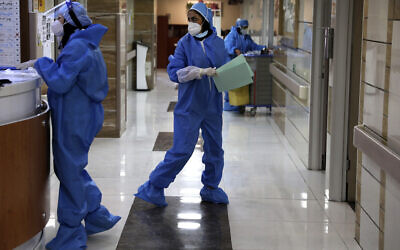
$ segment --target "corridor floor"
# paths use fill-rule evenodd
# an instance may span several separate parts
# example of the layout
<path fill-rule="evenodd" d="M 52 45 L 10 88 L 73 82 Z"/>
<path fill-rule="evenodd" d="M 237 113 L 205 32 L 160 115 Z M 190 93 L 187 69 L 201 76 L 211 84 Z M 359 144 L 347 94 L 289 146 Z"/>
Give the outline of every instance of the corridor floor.
<path fill-rule="evenodd" d="M 256 117 L 224 112 L 224 126 L 223 130 L 225 157 L 225 168 L 221 186 L 227 193 L 229 197 L 228 213 L 233 249 L 330 249 L 334 250 L 345 249 L 360 249 L 354 239 L 355 221 L 355 212 L 345 203 L 330 202 L 325 200 L 325 176 L 323 172 L 307 171 L 275 124 L 271 116 L 266 116 L 266 108 L 258 110 Z M 127 129 L 121 139 L 96 139 L 91 148 L 89 159 L 88 171 L 103 193 L 103 202 L 112 213 L 119 215 L 123 218 L 116 227 L 107 232 L 88 237 L 88 249 L 115 249 L 117 245 L 134 199 L 133 195 L 141 184 L 146 181 L 150 172 L 163 157 L 165 153 L 152 151 L 158 132 L 173 132 L 173 112 L 167 112 L 169 102 L 177 100 L 177 91 L 174 86 L 168 79 L 165 71 L 159 71 L 155 89 L 148 92 L 128 92 L 128 118 Z M 189 199 L 199 199 L 199 192 L 202 186 L 200 179 L 203 168 L 201 150 L 195 150 L 194 154 L 182 172 L 165 192 L 167 196 L 183 196 Z M 51 218 L 45 229 L 46 243 L 55 236 L 58 225 L 56 219 L 56 210 L 59 182 L 53 173 L 51 179 Z"/>

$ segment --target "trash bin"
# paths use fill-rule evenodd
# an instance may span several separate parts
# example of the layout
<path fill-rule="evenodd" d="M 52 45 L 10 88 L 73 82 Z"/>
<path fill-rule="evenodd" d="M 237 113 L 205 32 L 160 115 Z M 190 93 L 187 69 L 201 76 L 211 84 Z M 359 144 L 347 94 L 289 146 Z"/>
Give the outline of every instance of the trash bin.
<path fill-rule="evenodd" d="M 247 84 L 246 86 L 232 90 L 229 91 L 229 103 L 234 106 L 241 106 L 249 104 L 249 87 Z"/>

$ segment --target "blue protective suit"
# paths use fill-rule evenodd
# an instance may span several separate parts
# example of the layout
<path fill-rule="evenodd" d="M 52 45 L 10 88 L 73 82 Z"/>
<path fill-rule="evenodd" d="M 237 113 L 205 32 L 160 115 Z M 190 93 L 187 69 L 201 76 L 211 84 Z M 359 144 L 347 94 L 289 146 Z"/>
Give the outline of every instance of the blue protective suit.
<path fill-rule="evenodd" d="M 256 44 L 249 35 L 243 35 L 238 32 L 239 27 L 235 26 L 233 26 L 230 32 L 226 37 L 224 41 L 226 49 L 228 52 L 230 57 L 232 58 L 236 57 L 235 49 L 236 51 L 236 49 L 240 50 L 242 54 L 246 53 L 250 51 L 255 51 L 264 49 L 266 46 Z M 230 105 L 228 92 L 226 90 L 224 98 L 224 110 L 227 111 L 237 111 L 240 109 L 236 106 L 234 106 Z"/>
<path fill-rule="evenodd" d="M 238 27 L 234 26 L 233 25 L 230 32 L 226 37 L 224 41 L 225 42 L 225 46 L 229 54 L 232 58 L 236 57 L 235 50 L 238 49 L 240 50 L 242 54 L 246 53 L 250 51 L 255 51 L 264 49 L 266 46 L 256 44 L 252 39 L 250 35 L 243 35 L 238 32 Z"/>
<path fill-rule="evenodd" d="M 188 66 L 196 66 L 200 68 L 219 67 L 230 60 L 226 52 L 223 40 L 214 32 L 203 40 L 205 53 L 200 42 L 187 33 L 178 43 L 174 55 L 170 56 L 167 71 L 171 81 L 179 83 L 178 101 L 174 111 L 174 130 L 173 147 L 167 152 L 163 161 L 159 163 L 150 175 L 149 181 L 140 187 L 136 196 L 154 204 L 158 206 L 166 206 L 163 189 L 168 187 L 185 165 L 191 156 L 198 140 L 200 127 L 204 141 L 204 155 L 202 160 L 205 165 L 205 169 L 202 175 L 202 182 L 205 186 L 201 196 L 203 200 L 218 203 L 228 203 L 228 197 L 218 186 L 221 181 L 224 163 L 222 144 L 222 94 L 218 92 L 212 78 L 206 76 L 187 82 L 179 82 L 177 71 Z"/>
<path fill-rule="evenodd" d="M 98 46 L 107 28 L 98 24 L 90 25 L 86 30 L 78 30 L 72 34 L 67 44 L 55 62 L 49 58 L 41 58 L 33 65 L 48 86 L 48 98 L 51 111 L 51 117 L 53 132 L 53 148 L 55 173 L 60 181 L 58 208 L 57 214 L 60 227 L 56 237 L 46 247 L 50 249 L 85 249 L 87 235 L 107 230 L 117 223 L 120 217 L 111 215 L 105 207 L 100 205 L 102 194 L 89 175 L 84 169 L 88 163 L 88 155 L 89 149 L 96 135 L 102 127 L 104 116 L 104 111 L 101 103 L 105 98 L 108 91 L 107 70 L 102 54 Z M 86 229 L 81 223 L 82 219 L 86 219 Z"/>

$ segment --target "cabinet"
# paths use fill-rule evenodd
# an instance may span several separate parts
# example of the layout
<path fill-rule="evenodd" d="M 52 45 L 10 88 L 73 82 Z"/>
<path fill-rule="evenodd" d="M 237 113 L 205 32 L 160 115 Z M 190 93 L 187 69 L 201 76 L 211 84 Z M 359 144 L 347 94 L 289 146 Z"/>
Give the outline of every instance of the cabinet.
<path fill-rule="evenodd" d="M 49 109 L 47 104 L 43 104 L 42 108 L 38 114 L 19 121 L 13 122 L 0 126 L 0 225 L 0 249 L 12 249 L 20 245 L 29 240 L 43 230 L 50 217 L 50 193 L 49 184 L 50 162 L 50 142 Z"/>

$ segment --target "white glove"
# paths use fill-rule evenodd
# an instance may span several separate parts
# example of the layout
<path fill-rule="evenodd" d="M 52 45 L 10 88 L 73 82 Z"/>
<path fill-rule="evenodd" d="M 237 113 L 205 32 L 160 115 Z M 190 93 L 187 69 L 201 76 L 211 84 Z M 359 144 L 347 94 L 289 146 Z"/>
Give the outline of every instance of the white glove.
<path fill-rule="evenodd" d="M 33 67 L 37 60 L 38 59 L 34 59 L 23 63 L 21 63 L 15 66 L 18 70 L 19 69 L 23 70 L 26 69 L 30 67 Z"/>
<path fill-rule="evenodd" d="M 176 73 L 178 77 L 178 81 L 181 83 L 188 82 L 195 79 L 201 79 L 203 75 L 211 76 L 209 77 L 214 76 L 217 74 L 215 68 L 205 68 L 205 69 L 194 66 L 188 66 L 186 67 L 181 69 L 176 72 Z"/>
<path fill-rule="evenodd" d="M 201 69 L 200 75 L 202 75 L 200 76 L 206 75 L 210 77 L 216 76 L 217 74 L 216 68 L 211 68 L 211 67 L 209 68 Z"/>
<path fill-rule="evenodd" d="M 199 67 L 193 66 L 188 66 L 186 67 L 181 69 L 176 72 L 178 77 L 178 81 L 181 83 L 188 82 L 195 79 L 201 79 L 201 75 L 200 74 L 201 70 Z"/>

